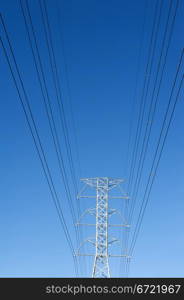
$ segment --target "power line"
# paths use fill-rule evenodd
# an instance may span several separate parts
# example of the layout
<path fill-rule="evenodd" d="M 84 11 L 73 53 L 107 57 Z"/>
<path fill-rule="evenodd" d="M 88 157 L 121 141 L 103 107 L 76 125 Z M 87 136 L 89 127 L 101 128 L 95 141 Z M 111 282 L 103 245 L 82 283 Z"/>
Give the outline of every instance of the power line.
<path fill-rule="evenodd" d="M 34 62 L 39 83 L 41 90 L 47 117 L 49 123 L 49 127 L 51 132 L 52 137 L 56 154 L 58 161 L 59 170 L 60 170 L 69 205 L 71 214 L 72 215 L 73 223 L 77 222 L 76 221 L 76 218 L 75 213 L 72 202 L 70 192 L 68 185 L 66 174 L 63 157 L 62 156 L 61 148 L 57 131 L 53 113 L 51 103 L 44 73 L 43 66 L 41 61 L 41 57 L 39 51 L 36 37 L 32 22 L 31 16 L 30 13 L 28 5 L 27 7 L 27 11 L 30 18 L 30 22 L 34 40 L 38 60 L 38 64 L 37 62 L 32 42 L 26 17 L 22 3 L 22 1 L 20 0 L 20 3 L 25 25 L 28 38 Z M 45 96 L 43 88 L 44 87 L 46 95 L 46 98 Z M 39 67 L 40 69 L 40 74 L 39 71 Z M 43 84 L 42 82 L 43 79 Z"/>
<path fill-rule="evenodd" d="M 2 38 L 0 37 L 1 44 L 6 60 L 10 70 L 11 75 L 17 91 L 21 105 L 23 109 L 26 118 L 27 124 L 34 142 L 39 159 L 50 191 L 52 199 L 58 215 L 60 223 L 64 232 L 67 241 L 72 254 L 75 268 L 76 275 L 77 277 L 78 271 L 73 244 L 68 229 L 62 210 L 57 192 L 56 191 L 53 180 L 47 161 L 43 147 L 33 115 L 27 94 L 24 85 L 18 66 L 14 53 L 14 52 L 4 21 L 0 13 L 0 20 L 5 33 L 6 38 L 15 67 L 20 83 L 23 92 L 25 103 L 21 94 L 11 63 L 9 58 L 8 53 L 4 45 Z M 28 113 L 27 111 L 28 108 Z M 32 121 L 32 126 L 31 124 Z"/>
<path fill-rule="evenodd" d="M 49 57 L 52 74 L 55 89 L 56 93 L 57 102 L 59 110 L 59 114 L 64 134 L 65 142 L 69 164 L 70 171 L 75 191 L 75 192 L 77 196 L 78 191 L 77 182 L 74 165 L 72 153 L 71 145 L 69 137 L 69 133 L 64 106 L 63 103 L 62 95 L 62 91 L 60 85 L 59 75 L 57 65 L 56 57 L 54 49 L 52 34 L 51 27 L 48 14 L 47 6 L 45 2 L 46 1 L 42 1 L 38 0 L 41 13 L 41 17 L 44 30 Z M 77 235 L 78 247 L 79 245 L 79 236 L 80 234 L 78 226 L 75 230 L 77 234 Z M 77 207 L 77 213 L 79 219 L 80 214 L 80 210 L 78 204 Z M 72 203 L 73 207 L 75 206 Z"/>
<path fill-rule="evenodd" d="M 160 91 L 167 58 L 170 45 L 174 27 L 174 24 L 178 7 L 179 2 L 178 0 L 176 4 L 171 26 L 167 45 L 163 63 L 157 92 L 155 101 L 154 103 L 154 99 L 158 78 L 159 72 L 161 67 L 161 63 L 164 51 L 165 42 L 166 40 L 169 22 L 170 17 L 172 9 L 172 5 L 173 1 L 171 0 L 170 3 L 169 10 L 167 18 L 166 25 L 162 42 L 161 51 L 159 58 L 159 62 L 157 68 L 153 91 L 151 98 L 151 101 L 147 119 L 145 132 L 142 145 L 142 148 L 138 164 L 138 168 L 132 197 L 134 201 L 132 203 L 129 219 L 130 221 L 132 218 L 135 205 L 138 191 L 142 174 L 142 172 L 147 151 L 152 128 L 155 114 L 158 101 L 158 98 Z M 153 112 L 152 110 L 153 107 Z M 148 132 L 148 137 L 147 135 Z"/>
<path fill-rule="evenodd" d="M 165 133 L 161 147 L 160 151 L 159 153 L 159 148 L 161 143 L 164 130 L 167 120 L 174 91 L 179 73 L 180 69 L 183 59 L 184 53 L 184 49 L 181 54 L 180 58 L 175 77 L 173 85 L 171 91 L 166 111 L 165 113 L 163 122 L 158 141 L 153 161 L 151 168 L 150 173 L 146 187 L 141 207 L 135 229 L 132 241 L 130 248 L 130 253 L 132 253 L 135 247 L 135 242 L 136 244 L 137 239 L 145 212 L 149 199 L 154 180 L 155 180 L 156 175 L 157 171 L 163 151 L 166 140 L 173 117 L 175 111 L 176 105 L 179 99 L 180 93 L 183 83 L 184 79 L 184 75 L 182 75 L 182 78 L 180 82 L 175 100 L 173 106 L 169 119 L 168 124 L 166 128 Z M 155 163 L 156 162 L 156 166 L 154 167 Z"/>
<path fill-rule="evenodd" d="M 157 104 L 164 73 L 167 58 L 173 32 L 174 25 L 177 11 L 178 7 L 179 1 L 176 2 L 176 4 L 170 28 L 170 31 L 168 36 L 168 40 L 164 57 L 163 56 L 164 52 L 164 48 L 167 36 L 169 26 L 169 22 L 171 14 L 172 8 L 172 0 L 170 2 L 166 23 L 161 47 L 161 51 L 157 68 L 151 100 L 146 126 L 145 132 L 143 140 L 141 152 L 138 164 L 138 166 L 136 178 L 133 190 L 132 199 L 133 199 L 131 207 L 129 214 L 129 223 L 131 223 L 135 207 L 135 205 L 142 176 L 143 169 L 146 156 L 148 148 L 148 145 L 150 137 Z M 161 67 L 161 74 L 157 91 L 156 96 L 155 102 L 154 103 L 154 98 L 157 85 L 158 77 L 160 69 Z M 163 63 L 161 66 L 162 59 L 163 57 Z M 152 110 L 153 107 L 153 112 Z M 147 135 L 148 132 L 148 137 Z"/>
<path fill-rule="evenodd" d="M 51 65 L 54 80 L 55 84 L 55 87 L 57 95 L 57 100 L 60 114 L 60 118 L 63 120 L 63 124 L 65 135 L 66 148 L 67 150 L 70 168 L 70 170 L 73 182 L 76 194 L 78 193 L 77 183 L 74 166 L 72 154 L 71 145 L 69 138 L 69 132 L 67 124 L 65 111 L 62 99 L 62 95 L 60 86 L 60 82 L 58 72 L 55 53 L 54 49 L 52 36 L 50 23 L 49 20 L 47 8 L 45 1 L 38 0 L 39 2 L 44 29 L 45 34 L 46 38 L 47 47 L 49 52 L 49 57 Z"/>
<path fill-rule="evenodd" d="M 59 27 L 58 28 L 59 36 L 60 38 L 61 50 L 63 58 L 63 66 L 65 74 L 66 84 L 68 93 L 68 97 L 69 105 L 71 113 L 71 118 L 73 130 L 75 146 L 76 148 L 76 158 L 78 162 L 79 174 L 80 176 L 78 177 L 82 177 L 82 173 L 80 160 L 79 147 L 76 131 L 76 124 L 74 116 L 73 106 L 72 103 L 73 103 L 72 98 L 71 88 L 69 80 L 69 74 L 67 60 L 65 49 L 65 45 L 63 36 L 61 20 L 62 19 L 60 10 L 60 6 L 58 5 L 58 1 L 56 1 L 57 19 Z"/>
<path fill-rule="evenodd" d="M 149 83 L 150 73 L 150 68 L 149 66 L 153 64 L 154 51 L 152 51 L 152 47 L 155 50 L 157 34 L 156 36 L 155 32 L 159 33 L 158 32 L 158 24 L 159 22 L 160 24 L 160 16 L 162 5 L 162 0 L 159 8 L 159 1 L 157 1 L 155 8 L 153 22 L 153 26 L 152 26 L 150 42 L 149 44 L 148 57 L 146 65 L 143 87 L 141 97 L 138 119 L 135 137 L 135 141 L 133 147 L 132 162 L 131 162 L 129 179 L 128 180 L 128 188 L 127 190 L 129 194 L 131 189 L 134 171 L 137 157 L 139 141 L 141 133 L 142 128 L 143 118 L 145 110 L 145 98 L 144 96 L 147 85 L 147 77 Z M 158 15 L 158 22 L 157 24 L 157 17 Z"/>
<path fill-rule="evenodd" d="M 159 10 L 159 14 L 157 24 L 156 23 L 155 36 L 153 42 L 153 46 L 152 55 L 150 59 L 150 63 L 149 74 L 147 77 L 148 77 L 147 84 L 145 83 L 142 94 L 143 100 L 140 101 L 143 101 L 143 107 L 140 122 L 140 126 L 138 132 L 136 145 L 135 150 L 135 155 L 133 167 L 132 172 L 132 179 L 133 181 L 133 176 L 135 172 L 135 170 L 137 159 L 139 146 L 140 144 L 141 136 L 143 129 L 143 124 L 146 108 L 147 98 L 151 80 L 151 76 L 153 68 L 154 57 L 156 52 L 156 47 L 158 40 L 158 35 L 160 26 L 161 18 L 161 14 L 163 5 L 163 1 L 162 0 L 160 6 Z M 130 210 L 131 212 L 132 208 L 134 201 L 132 201 Z M 131 186 L 132 188 L 132 185 Z"/>
<path fill-rule="evenodd" d="M 29 8 L 28 4 L 26 1 L 27 7 L 26 5 L 27 9 L 30 20 L 31 27 L 35 44 L 38 61 L 41 72 L 41 77 L 40 75 L 33 46 L 32 43 L 28 25 L 24 11 L 23 6 L 21 0 L 20 3 L 23 15 L 27 33 L 31 50 L 33 57 L 36 70 L 43 98 L 47 116 L 52 137 L 58 161 L 59 169 L 61 173 L 62 178 L 64 185 L 65 190 L 73 222 L 77 243 L 79 243 L 79 239 L 77 230 L 75 226 L 76 220 L 75 212 L 74 209 L 67 180 L 66 175 L 66 173 L 64 163 L 62 156 L 61 149 L 58 136 L 51 105 L 51 103 L 44 73 L 40 55 L 39 51 L 36 37 Z M 46 93 L 46 99 L 45 97 L 43 89 L 43 87 L 44 86 Z M 43 79 L 43 86 L 42 85 L 42 81 Z M 50 118 L 51 115 L 51 120 Z M 42 75 L 42 79 L 41 78 Z"/>
<path fill-rule="evenodd" d="M 138 116 L 138 120 L 136 129 L 135 140 L 133 146 L 132 159 L 130 167 L 130 171 L 128 181 L 128 185 L 127 190 L 129 195 L 131 196 L 130 192 L 132 184 L 137 157 L 138 151 L 138 147 L 141 134 L 143 121 L 143 117 L 145 112 L 145 102 L 146 98 L 144 97 L 145 95 L 145 90 L 147 94 L 147 89 L 149 84 L 152 68 L 156 45 L 159 27 L 161 17 L 162 1 L 161 1 L 159 6 L 159 1 L 157 1 L 155 6 L 153 19 L 153 23 L 151 31 L 151 35 L 148 50 L 148 56 L 145 71 L 143 86 L 141 95 L 140 106 Z M 128 249 L 129 237 L 130 233 L 130 229 L 129 229 L 126 236 L 125 245 L 125 249 Z"/>
<path fill-rule="evenodd" d="M 60 7 L 58 3 L 58 1 L 56 1 L 56 10 L 58 25 L 59 38 L 60 38 L 61 51 L 63 58 L 63 65 L 62 65 L 64 72 L 66 83 L 67 92 L 68 96 L 69 107 L 70 109 L 72 130 L 74 136 L 74 140 L 76 152 L 76 159 L 78 164 L 79 176 L 81 179 L 81 166 L 80 161 L 79 148 L 77 136 L 76 131 L 76 126 L 75 121 L 73 108 L 72 101 L 71 90 L 69 80 L 68 68 L 65 50 L 64 40 L 63 36 L 61 20 L 62 19 L 60 11 Z M 78 200 L 78 219 L 81 214 L 81 212 L 80 197 Z M 78 226 L 80 234 L 80 239 L 83 240 L 83 228 Z M 83 259 L 85 271 L 84 271 L 87 275 L 87 272 L 86 267 L 87 269 L 86 261 L 86 257 L 83 258 L 85 259 Z"/>
<path fill-rule="evenodd" d="M 140 43 L 138 57 L 138 61 L 136 71 L 136 78 L 133 96 L 132 99 L 131 116 L 135 115 L 134 114 L 135 106 L 135 99 L 137 94 L 138 82 L 140 70 L 141 56 L 143 48 L 143 44 L 145 32 L 146 17 L 146 13 L 148 6 L 148 1 L 146 0 L 145 3 L 144 7 L 144 11 L 143 16 L 144 14 L 142 26 Z M 128 165 L 128 161 L 130 154 L 130 147 L 132 134 L 133 128 L 133 117 L 131 117 L 131 119 L 129 129 L 129 135 L 127 147 L 126 160 L 125 175 L 127 172 Z M 124 235 L 125 237 L 123 241 L 122 239 L 122 253 L 123 251 L 123 244 L 125 245 L 124 248 L 124 253 L 126 253 L 127 249 L 127 241 L 129 228 L 126 228 L 125 231 Z M 128 199 L 126 199 L 125 208 L 125 212 L 124 217 L 125 215 L 125 221 L 128 221 L 128 217 L 129 205 L 130 200 Z M 121 259 L 119 271 L 119 275 L 121 276 L 122 271 L 121 273 L 123 262 Z"/>

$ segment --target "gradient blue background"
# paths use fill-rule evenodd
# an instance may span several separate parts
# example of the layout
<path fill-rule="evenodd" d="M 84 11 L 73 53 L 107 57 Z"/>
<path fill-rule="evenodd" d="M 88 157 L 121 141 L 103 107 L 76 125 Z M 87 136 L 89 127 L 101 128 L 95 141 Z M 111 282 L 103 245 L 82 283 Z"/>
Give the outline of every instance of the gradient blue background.
<path fill-rule="evenodd" d="M 63 86 L 65 106 L 69 124 L 71 129 L 70 109 L 68 103 L 66 75 L 63 69 L 64 58 L 62 54 L 58 26 L 62 30 L 72 103 L 75 119 L 81 170 L 76 162 L 77 178 L 99 176 L 122 177 L 126 179 L 126 155 L 130 123 L 132 118 L 135 126 L 138 108 L 136 103 L 134 114 L 132 114 L 132 101 L 140 101 L 134 99 L 137 65 L 140 64 L 137 95 L 139 99 L 148 51 L 148 46 L 152 23 L 155 1 L 148 0 L 144 38 L 142 40 L 142 28 L 145 6 L 145 1 L 109 0 L 76 0 L 58 1 L 61 14 L 59 24 L 57 13 L 56 0 L 47 0 L 49 15 L 54 36 L 54 43 Z M 0 51 L 0 93 L 1 97 L 0 126 L 1 145 L 0 150 L 0 218 L 1 222 L 0 231 L 0 277 L 67 277 L 74 276 L 72 259 L 46 184 L 40 164 L 6 63 L 1 49 Z M 183 155 L 184 151 L 184 141 L 183 136 L 184 128 L 183 115 L 184 107 L 183 93 L 176 110 L 154 186 L 139 235 L 131 265 L 130 277 L 179 277 L 184 275 L 184 237 L 183 233 L 184 191 L 183 187 L 184 173 Z M 57 163 L 51 139 L 31 54 L 18 1 L 4 1 L 0 0 L 0 10 L 5 19 L 29 96 L 35 116 L 57 187 L 72 236 L 74 234 L 63 188 L 59 178 Z M 155 135 L 158 135 L 160 118 L 166 105 L 177 62 L 184 42 L 183 33 L 184 2 L 180 1 L 172 42 L 168 57 L 167 68 L 162 86 L 157 124 L 154 130 Z M 48 55 L 43 34 L 37 0 L 31 0 L 30 5 L 40 49 L 48 82 L 49 91 L 55 102 L 48 60 Z M 163 0 L 165 7 L 161 32 L 164 25 L 169 1 Z M 112 275 L 116 276 L 116 270 L 118 262 L 112 262 Z M 90 276 L 92 266 L 90 261 L 87 265 L 87 276 Z M 84 202 L 80 203 L 82 209 L 94 204 Z M 149 166 L 148 160 L 143 183 L 144 187 Z M 139 53 L 141 40 L 143 44 L 140 62 Z M 77 162 L 75 143 L 72 148 Z M 85 228 L 84 235 L 89 234 Z M 140 190 L 139 202 L 142 195 Z"/>

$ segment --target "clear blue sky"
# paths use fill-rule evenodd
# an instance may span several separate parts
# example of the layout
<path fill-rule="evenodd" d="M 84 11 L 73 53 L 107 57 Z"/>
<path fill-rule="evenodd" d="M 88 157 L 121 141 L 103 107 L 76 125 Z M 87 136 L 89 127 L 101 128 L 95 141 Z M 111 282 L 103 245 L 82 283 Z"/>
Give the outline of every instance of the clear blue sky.
<path fill-rule="evenodd" d="M 144 38 L 142 29 L 145 10 L 145 0 L 109 0 L 47 0 L 49 15 L 63 91 L 68 124 L 71 129 L 71 119 L 65 70 L 63 66 L 66 61 L 76 129 L 81 170 L 77 162 L 76 147 L 71 130 L 72 147 L 78 183 L 80 177 L 109 176 L 126 178 L 126 157 L 130 123 L 132 118 L 134 127 L 137 119 L 138 104 L 132 114 L 132 101 L 139 102 L 143 82 L 154 9 L 156 1 L 148 0 L 145 23 Z M 1 241 L 0 252 L 0 277 L 67 277 L 74 276 L 72 259 L 51 198 L 31 136 L 27 127 L 24 115 L 3 54 L 0 49 L 0 96 L 1 100 L 0 121 L 1 142 L 0 153 L 0 199 L 0 237 Z M 183 134 L 184 130 L 183 113 L 184 107 L 183 94 L 177 107 L 154 185 L 133 256 L 130 273 L 130 277 L 183 277 L 184 263 L 183 256 L 184 250 L 183 219 L 184 205 L 184 166 L 183 162 L 184 144 Z M 59 177 L 58 167 L 46 117 L 20 8 L 19 1 L 0 1 L 0 10 L 5 20 L 15 51 L 16 56 L 44 146 L 72 237 L 74 233 L 65 193 Z M 183 32 L 184 0 L 180 2 L 159 101 L 159 106 L 151 144 L 154 149 L 163 112 L 167 102 L 176 67 L 184 42 Z M 55 108 L 56 99 L 51 76 L 47 50 L 37 0 L 29 1 L 46 75 L 48 88 Z M 168 0 L 163 0 L 164 7 L 157 51 L 158 52 L 168 9 Z M 64 61 L 60 42 L 59 27 L 62 32 L 65 55 Z M 82 209 L 94 206 L 90 199 L 80 204 Z M 138 63 L 140 65 L 136 98 L 134 98 Z M 149 158 L 145 170 L 145 178 L 142 184 L 143 191 L 149 169 Z M 112 263 L 112 275 L 116 276 L 117 261 Z M 87 267 L 87 276 L 91 276 L 91 263 Z M 138 56 L 141 42 L 142 46 L 141 58 Z M 57 3 L 59 3 L 60 15 L 58 23 L 58 10 Z M 143 195 L 140 190 L 138 204 Z M 159 58 L 155 57 L 154 69 Z M 84 236 L 89 235 L 85 229 Z M 70 183 L 73 199 L 74 194 Z M 55 115 L 58 121 L 56 108 Z M 1 28 L 0 33 L 4 36 Z"/>

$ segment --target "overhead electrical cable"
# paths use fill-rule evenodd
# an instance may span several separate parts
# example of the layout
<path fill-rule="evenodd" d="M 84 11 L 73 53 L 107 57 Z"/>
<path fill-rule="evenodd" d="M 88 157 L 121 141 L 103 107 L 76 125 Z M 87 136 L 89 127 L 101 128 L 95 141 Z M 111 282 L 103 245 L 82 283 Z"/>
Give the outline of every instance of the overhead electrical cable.
<path fill-rule="evenodd" d="M 49 20 L 47 8 L 45 1 L 38 0 L 39 2 L 42 20 L 43 23 L 47 46 L 48 49 L 50 62 L 52 70 L 55 87 L 56 92 L 57 96 L 57 101 L 60 115 L 60 119 L 63 125 L 65 136 L 64 134 L 66 146 L 69 162 L 70 170 L 76 195 L 78 194 L 77 180 L 76 178 L 74 165 L 73 158 L 69 136 L 69 132 L 66 117 L 65 109 L 63 104 L 62 95 L 60 84 L 59 75 L 54 48 L 52 35 L 51 30 L 50 22 Z"/>
<path fill-rule="evenodd" d="M 173 104 L 172 109 L 171 109 L 172 101 L 173 96 L 179 74 L 183 60 L 184 54 L 184 50 L 183 50 L 179 61 L 175 76 L 170 95 L 163 121 L 162 126 L 158 140 L 156 149 L 153 160 L 146 187 L 143 198 L 142 204 L 140 209 L 138 218 L 130 247 L 130 255 L 132 254 L 138 237 L 145 212 L 149 199 L 152 188 L 157 172 L 160 161 L 168 134 L 171 124 L 176 107 L 177 102 L 178 102 L 182 86 L 183 86 L 184 79 L 184 75 L 182 73 L 182 78 L 181 78 L 175 99 Z M 169 117 L 169 113 L 170 109 L 171 111 L 170 115 Z M 165 134 L 164 132 L 165 129 Z"/>
<path fill-rule="evenodd" d="M 138 55 L 135 81 L 135 85 L 132 99 L 131 112 L 131 117 L 132 115 L 133 116 L 135 112 L 136 100 L 138 85 L 138 81 L 140 72 L 141 58 L 143 49 L 143 45 L 145 34 L 146 14 L 148 6 L 148 0 L 145 0 L 145 1 L 142 26 L 141 31 L 141 35 Z M 133 131 L 133 122 L 134 118 L 132 117 L 131 118 L 129 128 L 128 142 L 127 146 L 126 159 L 126 164 L 124 174 L 125 172 L 125 179 L 128 169 L 128 163 L 130 155 L 130 148 Z M 129 228 L 125 228 L 125 230 L 123 233 L 124 238 L 122 241 L 122 254 L 126 254 L 127 250 L 127 242 L 128 232 Z M 124 213 L 125 222 L 128 223 L 128 215 L 130 199 L 126 199 Z M 119 274 L 120 278 L 122 276 L 123 264 L 124 260 L 120 260 Z"/>
<path fill-rule="evenodd" d="M 20 3 L 23 16 L 27 34 L 32 54 L 37 75 L 43 99 L 47 117 L 49 123 L 49 127 L 51 132 L 52 137 L 56 154 L 58 161 L 59 170 L 60 170 L 66 193 L 66 197 L 67 197 L 72 217 L 73 223 L 75 226 L 76 218 L 75 211 L 72 203 L 69 186 L 68 185 L 66 174 L 64 162 L 62 155 L 61 148 L 57 131 L 53 113 L 52 108 L 51 102 L 47 86 L 44 72 L 40 54 L 39 51 L 37 41 L 35 34 L 34 29 L 32 26 L 32 19 L 30 19 L 31 29 L 32 27 L 33 38 L 35 45 L 36 49 L 36 53 L 35 54 L 34 49 L 26 17 L 23 6 L 22 1 L 20 0 Z M 29 14 L 29 9 L 27 14 L 31 17 Z M 44 92 L 45 89 L 45 94 Z"/>
<path fill-rule="evenodd" d="M 69 76 L 67 60 L 67 56 L 66 56 L 64 40 L 62 28 L 63 27 L 61 21 L 62 20 L 60 8 L 58 1 L 56 1 L 56 11 L 58 26 L 58 30 L 60 42 L 60 46 L 63 59 L 62 62 L 62 71 L 63 71 L 66 83 L 66 87 L 67 91 L 69 107 L 70 111 L 71 119 L 72 132 L 74 137 L 74 142 L 76 151 L 75 152 L 76 156 L 76 160 L 78 167 L 78 177 L 82 179 L 81 162 L 80 163 L 79 147 L 78 140 L 76 132 L 77 132 L 76 125 L 73 108 L 72 94 L 69 80 Z M 81 209 L 80 198 L 77 198 L 78 214 L 78 218 L 80 218 L 81 214 Z M 82 257 L 78 257 L 81 258 L 81 261 L 84 262 L 84 275 L 87 274 L 87 269 L 86 258 L 85 256 L 82 260 Z M 80 233 L 80 237 L 82 241 L 83 239 L 83 229 L 81 225 L 79 229 Z M 77 188 L 78 190 L 78 185 Z"/>
<path fill-rule="evenodd" d="M 58 161 L 59 168 L 64 185 L 65 190 L 73 222 L 74 228 L 76 235 L 77 244 L 79 244 L 79 237 L 77 229 L 75 225 L 77 220 L 76 218 L 75 211 L 69 186 L 63 157 L 60 144 L 56 126 L 53 113 L 52 108 L 51 102 L 45 76 L 42 62 L 40 52 L 38 46 L 36 35 L 33 25 L 32 19 L 29 7 L 27 1 L 25 1 L 27 12 L 29 19 L 31 27 L 31 32 L 30 32 L 27 20 L 22 1 L 20 0 L 20 3 L 23 16 L 27 34 L 31 50 L 33 56 L 34 64 L 36 69 L 38 80 L 40 87 L 44 103 L 51 133 L 55 149 Z M 32 31 L 33 40 L 36 50 L 35 52 L 31 37 L 31 33 Z"/>
<path fill-rule="evenodd" d="M 130 168 L 130 172 L 128 180 L 128 185 L 127 189 L 129 196 L 131 190 L 134 172 L 138 151 L 138 147 L 140 139 L 142 126 L 143 122 L 143 118 L 145 111 L 146 105 L 145 100 L 146 100 L 144 96 L 147 89 L 147 86 L 151 76 L 150 67 L 152 68 L 155 51 L 154 52 L 156 45 L 156 41 L 158 33 L 158 25 L 160 22 L 161 13 L 161 9 L 163 4 L 163 0 L 160 1 L 162 2 L 158 1 L 156 3 L 154 14 L 153 23 L 148 51 L 148 58 L 147 60 L 145 72 L 143 86 L 141 95 L 140 106 L 138 116 L 138 120 L 136 128 L 135 141 L 134 140 L 132 159 Z"/>
<path fill-rule="evenodd" d="M 70 83 L 69 78 L 69 70 L 67 62 L 67 55 L 66 55 L 64 39 L 62 29 L 62 25 L 61 21 L 62 19 L 61 12 L 59 4 L 59 1 L 57 0 L 56 3 L 56 4 L 58 27 L 59 36 L 60 40 L 61 50 L 63 58 L 63 67 L 65 76 L 67 92 L 68 94 L 68 99 L 71 117 L 71 121 L 73 130 L 74 139 L 76 151 L 76 158 L 78 165 L 79 177 L 82 178 L 82 174 L 80 158 L 79 147 L 78 138 L 76 133 L 77 131 L 74 113 L 73 106 L 72 95 Z"/>
<path fill-rule="evenodd" d="M 150 106 L 147 119 L 145 132 L 143 140 L 142 148 L 139 160 L 137 173 L 134 187 L 132 197 L 133 198 L 131 210 L 130 211 L 129 220 L 132 220 L 133 212 L 134 212 L 135 204 L 142 174 L 144 164 L 147 152 L 150 137 L 153 124 L 156 110 L 158 102 L 158 99 L 161 88 L 163 78 L 164 70 L 165 70 L 168 53 L 171 42 L 174 26 L 174 24 L 178 7 L 179 1 L 179 0 L 176 3 L 175 9 L 171 24 L 168 40 L 166 48 L 165 54 L 163 57 L 166 39 L 169 26 L 169 21 L 171 16 L 172 6 L 173 1 L 171 0 L 170 2 L 165 29 L 161 47 L 161 50 L 155 78 L 153 91 L 152 93 Z M 157 91 L 157 93 L 156 93 L 156 89 L 158 81 L 160 69 L 161 69 L 161 73 Z M 154 102 L 154 98 L 155 94 L 156 94 L 155 100 Z M 161 65 L 162 59 L 163 58 L 163 62 Z"/>
<path fill-rule="evenodd" d="M 34 118 L 31 108 L 30 104 L 18 66 L 14 53 L 14 51 L 3 19 L 0 13 L 0 19 L 6 38 L 14 65 L 19 81 L 24 97 L 24 101 L 19 88 L 19 85 L 12 67 L 10 59 L 2 38 L 0 36 L 0 41 L 6 60 L 10 70 L 11 75 L 17 91 L 21 105 L 23 109 L 26 118 L 27 124 L 34 142 L 39 159 L 41 163 L 42 167 L 51 195 L 53 202 L 55 207 L 63 230 L 71 252 L 73 258 L 75 269 L 76 277 L 78 273 L 78 269 L 76 260 L 75 253 L 71 237 L 69 233 L 68 227 L 63 214 L 58 195 L 56 191 L 52 176 L 47 161 L 43 147 Z"/>
<path fill-rule="evenodd" d="M 153 61 L 155 54 L 156 45 L 159 27 L 161 16 L 162 5 L 162 1 L 157 1 L 155 7 L 154 11 L 152 27 L 151 31 L 151 35 L 149 43 L 148 52 L 148 56 L 146 64 L 143 86 L 142 90 L 139 110 L 138 115 L 138 120 L 136 128 L 135 139 L 133 146 L 132 157 L 129 174 L 127 191 L 131 199 L 131 194 L 130 192 L 131 190 L 134 173 L 137 158 L 138 152 L 138 146 L 141 134 L 143 121 L 143 117 L 145 112 L 145 102 L 146 98 L 144 97 L 145 95 L 145 91 L 147 91 L 147 87 L 149 83 L 150 78 L 153 64 Z M 128 247 L 130 231 L 129 229 L 126 236 L 125 244 L 125 248 L 127 252 L 128 251 Z"/>
<path fill-rule="evenodd" d="M 47 8 L 45 1 L 42 1 L 38 0 L 41 14 L 41 18 L 44 30 L 49 57 L 53 80 L 56 93 L 57 102 L 59 110 L 59 114 L 62 127 L 64 135 L 66 148 L 70 171 L 75 191 L 75 198 L 74 196 L 75 199 L 78 193 L 78 188 L 73 159 L 72 150 L 69 134 L 69 132 L 65 110 L 63 102 L 63 98 L 59 75 L 54 47 L 53 40 L 49 18 Z M 79 246 L 79 237 L 81 234 L 78 225 L 75 229 L 77 233 L 77 238 L 78 248 Z M 78 203 L 76 206 L 77 208 L 77 216 L 79 220 L 80 215 L 80 211 Z M 75 223 L 77 223 L 77 219 L 76 217 Z M 71 199 L 71 194 L 70 197 Z"/>
<path fill-rule="evenodd" d="M 133 222 L 132 221 L 134 211 L 141 179 L 145 160 L 148 148 L 149 141 L 154 120 L 157 105 L 158 101 L 158 97 L 160 92 L 162 82 L 168 54 L 173 32 L 175 20 L 177 12 L 179 1 L 177 0 L 176 4 L 174 8 L 174 13 L 171 22 L 170 28 L 169 29 L 169 25 L 171 17 L 172 7 L 173 1 L 171 0 L 169 6 L 166 22 L 165 28 L 161 45 L 161 51 L 159 57 L 153 89 L 147 120 L 146 125 L 146 127 L 143 140 L 141 152 L 138 164 L 137 173 L 135 182 L 132 195 L 132 199 L 131 208 L 129 214 L 129 223 Z M 159 73 L 161 69 L 161 73 L 160 77 L 159 82 L 158 84 Z M 157 93 L 156 92 L 157 82 L 158 86 Z M 154 97 L 156 93 L 156 98 L 154 102 Z M 164 51 L 165 49 L 165 54 L 164 55 Z"/>

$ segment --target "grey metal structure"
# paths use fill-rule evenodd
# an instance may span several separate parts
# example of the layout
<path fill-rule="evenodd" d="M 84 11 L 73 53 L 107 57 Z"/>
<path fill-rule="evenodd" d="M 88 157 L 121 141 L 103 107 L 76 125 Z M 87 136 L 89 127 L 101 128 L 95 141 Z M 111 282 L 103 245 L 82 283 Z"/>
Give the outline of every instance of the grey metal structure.
<path fill-rule="evenodd" d="M 129 227 L 125 220 L 125 224 L 109 224 L 109 216 L 115 213 L 120 213 L 114 209 L 110 209 L 108 203 L 109 198 L 114 198 L 129 199 L 125 194 L 120 197 L 110 197 L 109 195 L 109 191 L 119 186 L 123 181 L 122 179 L 118 179 L 105 177 L 97 177 L 95 178 L 90 178 L 80 179 L 85 183 L 85 187 L 90 186 L 96 190 L 96 196 L 83 195 L 82 193 L 77 197 L 84 198 L 92 198 L 96 197 L 96 208 L 92 208 L 85 211 L 81 217 L 77 225 L 81 225 L 96 226 L 96 235 L 95 239 L 88 238 L 86 241 L 92 243 L 95 247 L 94 262 L 92 274 L 92 278 L 105 278 L 110 277 L 109 262 L 109 257 L 127 257 L 127 254 L 119 255 L 110 255 L 109 250 L 109 245 L 117 241 L 117 239 L 109 237 L 108 230 L 109 226 L 118 226 Z M 95 215 L 96 219 L 96 224 L 89 224 L 81 223 L 80 221 L 86 213 L 93 215 Z M 92 256 L 94 254 L 82 254 L 78 251 L 77 255 Z"/>

